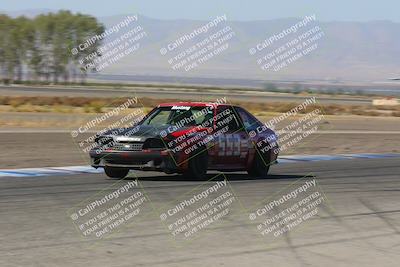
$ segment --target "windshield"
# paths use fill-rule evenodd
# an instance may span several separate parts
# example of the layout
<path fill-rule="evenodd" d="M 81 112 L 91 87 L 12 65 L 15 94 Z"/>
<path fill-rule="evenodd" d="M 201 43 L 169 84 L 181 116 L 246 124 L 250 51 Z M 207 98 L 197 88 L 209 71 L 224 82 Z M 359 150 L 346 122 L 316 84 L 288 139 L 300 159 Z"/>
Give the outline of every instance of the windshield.
<path fill-rule="evenodd" d="M 169 107 L 161 107 L 154 110 L 143 120 L 142 125 L 162 126 L 163 125 L 175 125 L 179 127 L 183 127 L 203 125 L 207 120 L 211 121 L 213 118 L 213 111 L 212 107 L 202 107 L 180 106 L 173 106 Z"/>

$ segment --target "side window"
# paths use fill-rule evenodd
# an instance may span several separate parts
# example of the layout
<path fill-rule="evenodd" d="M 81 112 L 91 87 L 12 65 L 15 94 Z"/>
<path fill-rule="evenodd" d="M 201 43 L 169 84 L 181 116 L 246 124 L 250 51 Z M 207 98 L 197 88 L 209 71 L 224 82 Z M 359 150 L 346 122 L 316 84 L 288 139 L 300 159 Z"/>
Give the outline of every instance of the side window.
<path fill-rule="evenodd" d="M 242 122 L 243 122 L 243 126 L 246 130 L 247 129 L 258 126 L 259 122 L 256 118 L 245 110 L 241 108 L 237 107 L 235 107 L 235 109 L 237 113 L 240 117 Z"/>
<path fill-rule="evenodd" d="M 235 112 L 232 107 L 224 106 L 220 107 L 218 107 L 217 111 L 217 115 L 216 126 L 217 130 L 226 129 L 227 129 L 227 132 L 234 132 L 239 130 L 242 128 L 240 122 L 237 117 Z"/>

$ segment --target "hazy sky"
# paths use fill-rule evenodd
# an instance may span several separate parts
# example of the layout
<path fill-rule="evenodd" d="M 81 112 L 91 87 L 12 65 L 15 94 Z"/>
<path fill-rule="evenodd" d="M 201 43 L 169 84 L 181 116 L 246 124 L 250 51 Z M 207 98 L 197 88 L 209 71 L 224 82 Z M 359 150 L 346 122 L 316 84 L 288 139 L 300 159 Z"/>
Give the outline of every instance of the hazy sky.
<path fill-rule="evenodd" d="M 88 13 L 97 16 L 104 16 L 120 14 L 140 14 L 154 18 L 167 19 L 185 18 L 190 19 L 208 19 L 217 15 L 223 14 L 227 14 L 229 20 L 253 20 L 270 19 L 286 17 L 299 17 L 315 13 L 319 20 L 329 21 L 334 20 L 366 21 L 371 20 L 389 20 L 400 22 L 400 0 L 335 0 L 331 1 L 325 0 L 144 0 L 140 1 L 134 0 L 115 0 L 111 1 L 81 0 L 0 0 L 0 10 L 13 11 L 31 9 L 67 9 L 84 13 Z"/>

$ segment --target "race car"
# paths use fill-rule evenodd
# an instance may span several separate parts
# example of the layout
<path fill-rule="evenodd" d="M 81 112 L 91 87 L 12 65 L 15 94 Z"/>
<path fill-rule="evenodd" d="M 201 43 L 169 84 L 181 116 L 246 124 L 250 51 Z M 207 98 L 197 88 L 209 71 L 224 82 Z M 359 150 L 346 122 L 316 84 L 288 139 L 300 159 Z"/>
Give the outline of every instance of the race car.
<path fill-rule="evenodd" d="M 249 175 L 256 177 L 263 177 L 267 176 L 270 165 L 276 162 L 279 150 L 276 134 L 246 110 L 240 107 L 224 103 L 182 102 L 160 104 L 146 115 L 139 123 L 130 127 L 115 129 L 96 135 L 95 145 L 89 152 L 92 166 L 96 168 L 103 167 L 106 175 L 112 178 L 124 178 L 130 170 L 153 171 L 160 171 L 169 174 L 175 173 L 184 175 L 189 179 L 203 179 L 209 169 L 225 172 L 232 171 L 247 171 Z"/>

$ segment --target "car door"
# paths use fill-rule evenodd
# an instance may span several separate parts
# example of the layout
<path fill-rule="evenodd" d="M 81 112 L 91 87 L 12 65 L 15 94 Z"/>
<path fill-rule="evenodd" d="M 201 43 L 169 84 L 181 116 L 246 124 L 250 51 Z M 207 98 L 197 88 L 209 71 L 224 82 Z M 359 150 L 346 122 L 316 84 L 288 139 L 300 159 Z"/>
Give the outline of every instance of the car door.
<path fill-rule="evenodd" d="M 218 134 L 216 137 L 216 155 L 215 164 L 219 166 L 222 169 L 242 169 L 247 163 L 249 140 L 248 142 L 248 137 L 237 114 L 233 108 L 229 106 L 219 106 L 217 109 L 217 116 L 215 130 Z"/>
<path fill-rule="evenodd" d="M 254 116 L 244 109 L 240 107 L 234 107 L 235 110 L 242 123 L 244 129 L 248 138 L 248 144 L 249 144 L 248 148 L 249 164 L 251 164 L 253 158 L 256 153 L 261 153 L 263 147 L 267 145 L 263 142 L 261 142 L 262 146 L 261 147 L 258 145 L 260 140 L 265 140 L 265 134 L 269 134 L 269 131 L 263 134 L 257 134 L 258 129 L 262 128 L 263 124 L 258 120 Z"/>

